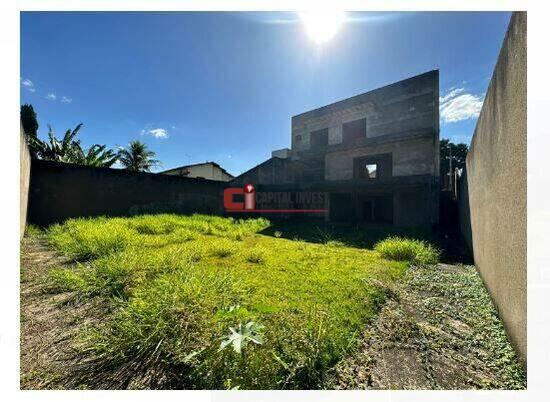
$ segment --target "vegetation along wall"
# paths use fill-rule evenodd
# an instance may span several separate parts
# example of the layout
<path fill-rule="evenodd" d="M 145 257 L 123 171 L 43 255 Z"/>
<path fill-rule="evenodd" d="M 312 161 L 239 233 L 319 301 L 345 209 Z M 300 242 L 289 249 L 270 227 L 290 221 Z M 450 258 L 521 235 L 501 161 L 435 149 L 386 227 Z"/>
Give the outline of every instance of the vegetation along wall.
<path fill-rule="evenodd" d="M 226 183 L 209 180 L 149 173 L 133 172 L 117 169 L 88 167 L 33 159 L 30 186 L 28 223 L 44 226 L 74 217 L 109 216 L 125 216 L 146 213 L 198 213 L 221 214 L 223 206 L 223 189 Z"/>
<path fill-rule="evenodd" d="M 526 322 L 527 318 L 526 209 L 526 194 L 527 88 L 527 61 L 526 40 L 527 16 L 525 12 L 515 12 L 512 17 L 485 99 L 477 124 L 466 161 L 466 174 L 462 177 L 460 201 L 461 230 L 472 252 L 477 267 L 496 305 L 511 340 L 524 362 L 526 362 L 527 334 Z"/>

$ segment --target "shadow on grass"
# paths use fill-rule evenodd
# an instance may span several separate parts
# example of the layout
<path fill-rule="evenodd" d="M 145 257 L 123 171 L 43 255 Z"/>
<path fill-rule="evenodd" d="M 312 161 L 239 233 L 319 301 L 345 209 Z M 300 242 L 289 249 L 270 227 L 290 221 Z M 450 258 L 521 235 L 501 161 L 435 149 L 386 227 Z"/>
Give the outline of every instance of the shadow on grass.
<path fill-rule="evenodd" d="M 389 225 L 358 224 L 352 225 L 334 224 L 330 223 L 280 220 L 271 220 L 272 225 L 259 233 L 268 236 L 279 237 L 293 240 L 297 239 L 313 243 L 326 243 L 330 241 L 339 241 L 350 247 L 372 249 L 377 242 L 392 236 L 397 236 L 426 241 L 442 250 L 442 263 L 456 263 L 473 264 L 461 239 L 457 237 L 435 232 L 427 228 L 418 227 L 412 228 L 399 228 Z"/>

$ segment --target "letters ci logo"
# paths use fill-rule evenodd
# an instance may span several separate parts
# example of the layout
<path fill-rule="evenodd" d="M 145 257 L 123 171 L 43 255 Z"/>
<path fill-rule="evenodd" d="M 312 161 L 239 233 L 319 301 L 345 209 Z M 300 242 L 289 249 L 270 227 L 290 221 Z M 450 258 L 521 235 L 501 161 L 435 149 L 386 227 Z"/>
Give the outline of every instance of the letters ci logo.
<path fill-rule="evenodd" d="M 255 210 L 255 187 L 251 184 L 246 184 L 243 188 L 233 187 L 224 189 L 224 208 L 229 211 L 246 210 Z M 244 194 L 244 202 L 238 202 L 234 201 L 234 195 L 242 195 Z"/>

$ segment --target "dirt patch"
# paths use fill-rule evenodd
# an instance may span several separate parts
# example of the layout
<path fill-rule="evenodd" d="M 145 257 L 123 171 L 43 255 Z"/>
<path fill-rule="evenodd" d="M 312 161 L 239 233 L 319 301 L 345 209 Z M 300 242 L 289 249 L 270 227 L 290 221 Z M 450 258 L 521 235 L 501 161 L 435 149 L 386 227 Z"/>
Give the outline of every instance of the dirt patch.
<path fill-rule="evenodd" d="M 348 358 L 338 364 L 327 388 L 346 389 L 526 389 L 526 376 L 506 336 L 495 309 L 474 267 L 470 266 L 441 264 L 435 267 L 410 268 L 404 281 L 388 290 L 388 300 L 375 321 L 366 328 L 359 349 Z"/>
<path fill-rule="evenodd" d="M 83 328 L 98 322 L 99 312 L 107 308 L 97 299 L 92 299 L 85 302 L 77 302 L 71 293 L 54 294 L 48 293 L 47 272 L 52 268 L 62 266 L 70 267 L 72 263 L 69 259 L 53 251 L 40 236 L 23 239 L 21 244 L 20 331 L 20 389 L 60 389 L 68 387 L 68 374 L 78 366 L 80 358 L 76 347 L 79 331 Z"/>

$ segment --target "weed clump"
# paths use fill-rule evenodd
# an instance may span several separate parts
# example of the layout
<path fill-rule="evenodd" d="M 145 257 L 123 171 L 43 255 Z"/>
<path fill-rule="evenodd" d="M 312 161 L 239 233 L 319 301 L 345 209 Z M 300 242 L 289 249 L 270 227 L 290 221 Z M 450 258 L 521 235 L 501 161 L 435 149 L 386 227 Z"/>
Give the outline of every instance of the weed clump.
<path fill-rule="evenodd" d="M 265 250 L 261 249 L 257 248 L 259 249 L 254 249 L 247 253 L 246 260 L 251 263 L 258 264 L 262 264 L 266 262 L 266 256 L 267 254 Z"/>
<path fill-rule="evenodd" d="M 122 218 L 97 218 L 93 219 L 89 218 L 81 218 L 77 219 L 69 219 L 63 225 L 58 224 L 51 226 L 47 231 L 47 237 L 49 242 L 58 250 L 78 260 L 83 260 L 95 258 L 122 250 L 132 243 L 135 239 L 134 233 L 127 225 L 121 224 Z"/>
<path fill-rule="evenodd" d="M 83 292 L 87 285 L 86 277 L 79 271 L 73 269 L 59 268 L 55 268 L 49 271 L 46 285 L 48 290 L 53 293 L 80 291 Z"/>
<path fill-rule="evenodd" d="M 431 245 L 424 241 L 399 237 L 390 237 L 377 243 L 374 248 L 379 253 L 385 258 L 398 261 L 407 261 L 413 264 L 435 264 L 439 261 L 440 251 Z"/>

